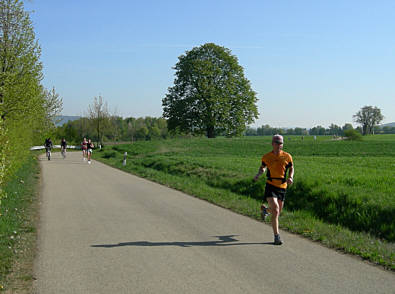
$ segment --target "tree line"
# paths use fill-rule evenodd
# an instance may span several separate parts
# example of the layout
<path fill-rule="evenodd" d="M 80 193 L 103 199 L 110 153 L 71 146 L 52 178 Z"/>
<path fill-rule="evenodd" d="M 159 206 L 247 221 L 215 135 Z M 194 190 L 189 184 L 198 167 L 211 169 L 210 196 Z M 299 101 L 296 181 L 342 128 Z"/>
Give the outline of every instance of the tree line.
<path fill-rule="evenodd" d="M 328 128 L 319 125 L 310 129 L 302 128 L 272 128 L 267 124 L 257 128 L 252 128 L 248 127 L 245 132 L 245 135 L 250 136 L 258 136 L 278 134 L 287 135 L 324 135 L 343 136 L 351 130 L 352 130 L 362 135 L 375 134 L 395 134 L 395 127 L 385 126 L 381 128 L 378 124 L 385 118 L 381 113 L 381 108 L 370 106 L 363 106 L 353 117 L 354 121 L 360 124 L 357 128 L 353 128 L 352 124 L 347 123 L 342 127 L 332 123 Z"/>
<path fill-rule="evenodd" d="M 298 135 L 302 136 L 307 135 L 328 135 L 343 136 L 345 131 L 353 128 L 352 124 L 346 124 L 342 127 L 338 126 L 339 125 L 331 124 L 327 129 L 321 126 L 317 126 L 310 129 L 295 127 L 297 128 L 275 128 L 269 127 L 271 126 L 267 124 L 257 128 L 248 128 L 245 133 L 246 136 L 260 136 L 277 134 L 288 135 Z"/>
<path fill-rule="evenodd" d="M 14 173 L 21 165 L 29 154 L 29 147 L 42 141 L 45 136 L 55 128 L 53 118 L 62 110 L 62 100 L 53 88 L 48 90 L 41 83 L 43 76 L 43 66 L 40 60 L 41 56 L 41 49 L 36 39 L 29 13 L 25 11 L 22 1 L 16 0 L 0 0 L 0 204 L 2 192 L 1 187 Z"/>
<path fill-rule="evenodd" d="M 178 128 L 169 130 L 168 125 L 169 121 L 163 117 L 158 118 L 149 116 L 137 118 L 131 117 L 123 118 L 115 114 L 109 112 L 107 104 L 100 95 L 94 98 L 93 102 L 88 108 L 87 114 L 79 119 L 74 121 L 70 121 L 62 126 L 59 126 L 54 132 L 54 137 L 58 140 L 65 138 L 71 144 L 79 144 L 84 137 L 89 138 L 102 145 L 108 142 L 114 143 L 119 142 L 131 142 L 139 140 L 168 139 L 166 138 L 195 135 L 196 136 L 204 135 L 200 133 L 183 132 Z M 250 136 L 266 136 L 275 134 L 304 136 L 309 135 L 327 135 L 343 137 L 348 137 L 352 135 L 359 139 L 358 135 L 371 133 L 380 134 L 395 134 L 395 127 L 386 126 L 382 127 L 374 125 L 364 128 L 362 123 L 355 130 L 351 123 L 347 123 L 342 126 L 332 124 L 326 128 L 319 125 L 309 129 L 297 127 L 295 128 L 274 128 L 267 124 L 257 128 L 248 127 L 241 135 Z M 221 132 L 217 128 L 216 135 L 227 136 L 228 132 L 226 130 Z"/>
<path fill-rule="evenodd" d="M 245 136 L 261 136 L 277 134 L 288 135 L 298 135 L 302 136 L 307 135 L 326 135 L 339 136 L 341 137 L 346 136 L 347 131 L 352 130 L 357 132 L 362 135 L 363 133 L 363 128 L 359 125 L 355 130 L 351 123 L 346 123 L 343 127 L 339 126 L 335 124 L 331 124 L 328 128 L 321 126 L 316 126 L 310 129 L 302 128 L 274 128 L 267 124 L 257 128 L 248 127 L 245 132 Z M 382 127 L 378 126 L 374 126 L 372 129 L 372 134 L 395 134 L 395 127 L 386 126 Z"/>
<path fill-rule="evenodd" d="M 169 138 L 170 135 L 167 128 L 167 123 L 165 119 L 161 118 L 149 117 L 150 116 L 137 118 L 132 117 L 124 118 L 114 115 L 103 117 L 99 123 L 97 118 L 96 120 L 90 117 L 83 117 L 77 120 L 67 122 L 67 123 L 62 126 L 57 127 L 54 133 L 54 137 L 58 139 L 65 138 L 71 144 L 75 144 L 79 145 L 83 138 L 89 138 L 98 144 L 104 145 L 107 142 L 131 142 L 140 140 L 164 139 Z"/>

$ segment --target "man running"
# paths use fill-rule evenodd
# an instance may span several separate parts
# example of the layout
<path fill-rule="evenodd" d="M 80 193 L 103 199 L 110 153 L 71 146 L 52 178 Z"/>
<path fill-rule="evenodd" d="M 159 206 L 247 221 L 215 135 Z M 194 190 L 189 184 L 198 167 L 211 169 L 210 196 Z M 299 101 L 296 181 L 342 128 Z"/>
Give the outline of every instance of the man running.
<path fill-rule="evenodd" d="M 87 153 L 87 143 L 88 143 L 86 139 L 87 138 L 83 138 L 83 140 L 81 144 L 83 156 L 83 160 L 86 161 Z"/>
<path fill-rule="evenodd" d="M 261 210 L 263 220 L 269 213 L 269 210 L 272 214 L 272 225 L 274 236 L 274 245 L 280 245 L 283 243 L 279 234 L 279 216 L 282 210 L 284 203 L 287 186 L 293 183 L 294 170 L 292 157 L 289 153 L 282 151 L 284 141 L 282 136 L 277 134 L 272 137 L 272 144 L 273 150 L 262 157 L 262 162 L 257 175 L 253 178 L 256 182 L 260 175 L 264 173 L 267 169 L 267 178 L 264 197 L 267 201 L 271 209 L 267 209 L 262 203 Z M 288 179 L 287 176 L 287 170 L 288 172 Z"/>

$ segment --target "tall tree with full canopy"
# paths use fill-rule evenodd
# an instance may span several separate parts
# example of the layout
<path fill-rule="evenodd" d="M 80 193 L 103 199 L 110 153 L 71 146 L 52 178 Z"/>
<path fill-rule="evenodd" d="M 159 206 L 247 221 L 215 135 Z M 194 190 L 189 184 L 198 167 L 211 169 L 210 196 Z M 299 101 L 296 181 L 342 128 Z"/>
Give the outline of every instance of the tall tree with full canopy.
<path fill-rule="evenodd" d="M 378 125 L 384 118 L 385 117 L 381 114 L 381 110 L 377 107 L 369 106 L 363 106 L 353 117 L 355 122 L 361 124 L 362 128 L 363 135 L 371 134 L 374 130 L 374 126 Z"/>
<path fill-rule="evenodd" d="M 174 86 L 169 88 L 165 97 L 162 101 L 163 109 L 163 117 L 168 118 L 168 130 L 173 131 L 179 131 L 194 134 L 206 134 L 208 138 L 213 138 L 218 134 L 223 133 L 229 136 L 241 135 L 248 124 L 250 124 L 258 117 L 256 93 L 252 89 L 250 83 L 244 76 L 243 69 L 238 63 L 237 57 L 231 54 L 230 50 L 212 43 L 208 43 L 194 48 L 179 57 L 179 61 L 174 68 L 176 70 Z"/>

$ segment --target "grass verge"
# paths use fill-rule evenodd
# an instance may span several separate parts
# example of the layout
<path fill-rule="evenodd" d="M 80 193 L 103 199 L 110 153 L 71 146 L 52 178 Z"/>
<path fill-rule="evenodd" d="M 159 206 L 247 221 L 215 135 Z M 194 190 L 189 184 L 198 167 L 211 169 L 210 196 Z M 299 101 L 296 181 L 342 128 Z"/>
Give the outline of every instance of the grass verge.
<path fill-rule="evenodd" d="M 36 228 L 38 212 L 38 203 L 37 199 L 38 195 L 39 171 L 39 165 L 36 156 L 30 155 L 15 175 L 4 187 L 6 195 L 2 200 L 0 208 L 0 289 L 6 293 L 31 293 L 33 278 L 33 264 L 36 248 Z"/>
<path fill-rule="evenodd" d="M 352 231 L 340 225 L 332 224 L 327 223 L 310 212 L 305 210 L 296 210 L 290 211 L 285 209 L 280 219 L 280 224 L 281 228 L 301 235 L 312 240 L 320 242 L 329 248 L 333 248 L 351 254 L 356 255 L 375 264 L 380 265 L 395 272 L 395 243 L 379 239 L 367 233 L 363 232 Z M 122 166 L 122 156 L 119 152 L 107 151 L 101 152 L 96 152 L 95 158 L 106 164 L 165 185 L 185 192 L 189 194 L 255 219 L 259 219 L 259 209 L 261 201 L 258 199 L 230 191 L 227 189 L 210 185 L 200 176 L 192 174 L 174 173 L 169 172 L 165 169 L 152 168 L 147 165 L 136 164 L 138 161 L 129 160 L 126 166 Z"/>

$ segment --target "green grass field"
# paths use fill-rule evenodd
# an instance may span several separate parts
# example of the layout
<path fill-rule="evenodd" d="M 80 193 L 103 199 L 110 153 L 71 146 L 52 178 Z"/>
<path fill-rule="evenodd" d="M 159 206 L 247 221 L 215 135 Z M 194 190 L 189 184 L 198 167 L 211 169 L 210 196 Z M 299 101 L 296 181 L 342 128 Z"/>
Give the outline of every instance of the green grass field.
<path fill-rule="evenodd" d="M 319 137 L 315 140 L 308 136 L 303 138 L 296 136 L 285 137 L 284 150 L 292 154 L 296 171 L 294 179 L 295 183 L 288 191 L 285 210 L 280 220 L 282 227 L 322 242 L 329 246 L 353 253 L 395 270 L 395 135 L 378 135 L 366 137 L 363 141 L 334 140 L 330 137 Z M 114 166 L 151 179 L 252 217 L 258 218 L 265 182 L 263 178 L 255 184 L 252 180 L 260 165 L 261 156 L 265 153 L 271 151 L 271 137 L 244 137 L 242 138 L 218 138 L 214 139 L 198 138 L 142 142 L 107 147 L 100 152 L 95 152 L 94 157 Z M 123 152 L 128 152 L 127 167 L 122 167 Z"/>

